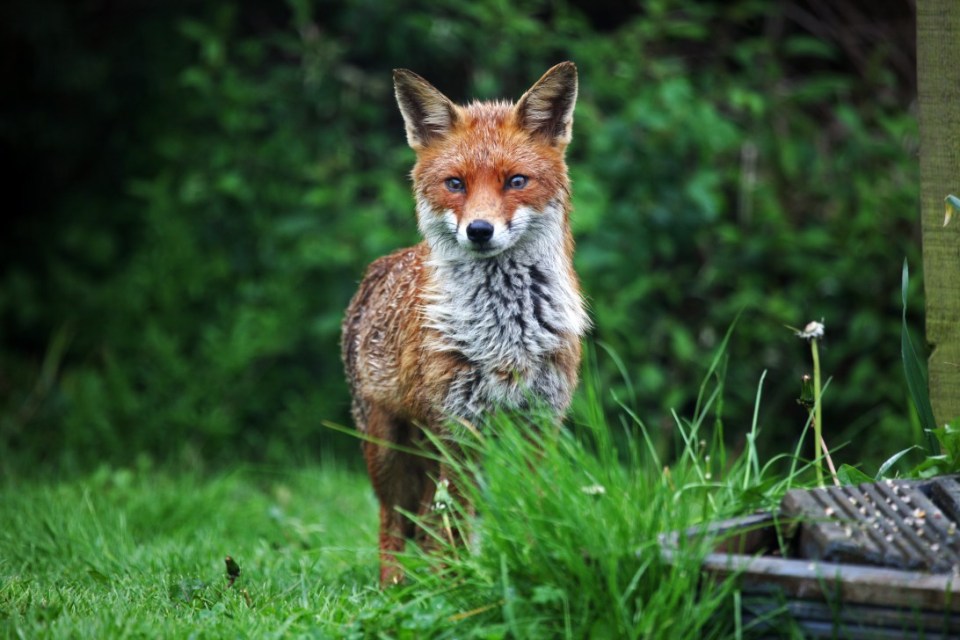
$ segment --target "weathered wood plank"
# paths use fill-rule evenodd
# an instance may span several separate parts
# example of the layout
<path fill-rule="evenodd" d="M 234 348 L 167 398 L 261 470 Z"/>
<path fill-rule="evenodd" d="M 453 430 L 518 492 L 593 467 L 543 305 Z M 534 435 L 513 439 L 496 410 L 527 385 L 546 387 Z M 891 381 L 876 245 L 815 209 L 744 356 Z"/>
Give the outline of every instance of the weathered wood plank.
<path fill-rule="evenodd" d="M 955 215 L 952 224 L 944 226 L 944 198 L 951 193 L 960 195 L 960 2 L 956 0 L 917 0 L 918 85 L 920 120 L 921 218 L 922 222 L 927 341 L 934 347 L 929 362 L 929 387 L 934 415 L 940 426 L 960 416 L 960 222 Z"/>
<path fill-rule="evenodd" d="M 960 597 L 955 596 L 960 584 L 960 578 L 951 574 L 937 574 L 858 565 L 845 565 L 825 562 L 790 560 L 757 556 L 731 555 L 721 553 L 708 555 L 702 565 L 704 571 L 720 579 L 735 577 L 743 589 L 752 593 L 763 591 L 777 592 L 791 598 L 909 608 L 925 610 L 960 612 Z"/>
<path fill-rule="evenodd" d="M 946 515 L 954 522 L 960 522 L 960 484 L 956 477 L 938 478 L 932 482 L 930 489 L 930 496 L 943 510 Z"/>
<path fill-rule="evenodd" d="M 765 637 L 786 637 L 783 627 L 783 613 L 803 628 L 804 638 L 844 638 L 850 640 L 901 640 L 912 637 L 919 637 L 925 640 L 943 640 L 955 638 L 960 630 L 960 615 L 898 609 L 844 603 L 841 607 L 834 604 L 805 600 L 791 600 L 779 602 L 770 598 L 744 596 L 743 600 L 744 622 L 753 622 Z"/>

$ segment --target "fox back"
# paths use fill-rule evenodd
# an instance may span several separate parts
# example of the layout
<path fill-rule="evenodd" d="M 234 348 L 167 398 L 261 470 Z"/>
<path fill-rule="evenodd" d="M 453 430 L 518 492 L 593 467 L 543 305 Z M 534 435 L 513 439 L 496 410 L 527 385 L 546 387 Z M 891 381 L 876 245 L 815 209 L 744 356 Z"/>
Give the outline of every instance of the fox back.
<path fill-rule="evenodd" d="M 578 78 L 574 64 L 566 61 L 550 69 L 517 103 L 489 102 L 457 106 L 418 75 L 406 70 L 394 71 L 395 89 L 408 140 L 418 159 L 412 173 L 421 243 L 373 262 L 346 312 L 341 349 L 353 398 L 352 411 L 358 429 L 372 437 L 363 443 L 366 463 L 381 506 L 381 583 L 388 584 L 401 576 L 394 557 L 408 538 L 422 538 L 412 522 L 397 510 L 426 514 L 437 482 L 447 480 L 445 468 L 420 457 L 374 443 L 378 440 L 408 448 L 422 445 L 422 428 L 441 434 L 450 421 L 480 422 L 484 412 L 497 408 L 523 409 L 532 401 L 563 415 L 578 380 L 581 338 L 589 324 L 572 263 L 573 241 L 569 226 L 570 187 L 564 155 L 571 133 Z"/>

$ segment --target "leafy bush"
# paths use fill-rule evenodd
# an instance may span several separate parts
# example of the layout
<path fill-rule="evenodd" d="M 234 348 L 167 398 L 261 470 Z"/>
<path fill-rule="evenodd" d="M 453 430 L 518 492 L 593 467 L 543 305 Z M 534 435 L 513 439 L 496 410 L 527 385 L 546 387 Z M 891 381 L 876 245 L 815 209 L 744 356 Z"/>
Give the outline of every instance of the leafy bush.
<path fill-rule="evenodd" d="M 805 420 L 796 403 L 805 349 L 782 326 L 823 317 L 828 329 L 823 369 L 835 377 L 824 401 L 837 443 L 869 429 L 882 438 L 857 440 L 860 457 L 908 442 L 906 392 L 899 371 L 898 269 L 904 253 L 917 265 L 915 125 L 894 78 L 879 70 L 861 77 L 834 46 L 794 30 L 778 40 L 765 36 L 764 24 L 780 17 L 777 6 L 753 1 L 690 3 L 666 0 L 618 10 L 616 25 L 572 2 L 474 3 L 292 1 L 285 10 L 258 2 L 154 7 L 154 20 L 110 23 L 53 1 L 23 7 L 16 37 L 43 73 L 23 93 L 4 141 L 35 154 L 24 212 L 5 241 L 0 276 L 0 442 L 22 460 L 122 458 L 134 451 L 213 458 L 248 455 L 277 460 L 339 446 L 320 420 L 347 422 L 347 397 L 337 347 L 341 314 L 369 260 L 417 239 L 406 175 L 413 162 L 392 97 L 389 68 L 413 68 L 454 98 L 516 96 L 552 63 L 570 57 L 581 69 L 581 94 L 570 161 L 574 181 L 577 264 L 596 325 L 595 335 L 617 358 L 600 358 L 601 380 L 620 398 L 673 439 L 672 407 L 682 413 L 694 403 L 704 359 L 739 312 L 746 310 L 733 342 L 724 413 L 740 438 L 761 370 L 769 370 L 760 423 L 791 442 Z M 79 172 L 93 152 L 88 178 L 58 180 L 54 168 Z M 43 98 L 52 93 L 88 106 L 77 114 Z M 77 62 L 61 73 L 58 64 L 68 56 Z"/>

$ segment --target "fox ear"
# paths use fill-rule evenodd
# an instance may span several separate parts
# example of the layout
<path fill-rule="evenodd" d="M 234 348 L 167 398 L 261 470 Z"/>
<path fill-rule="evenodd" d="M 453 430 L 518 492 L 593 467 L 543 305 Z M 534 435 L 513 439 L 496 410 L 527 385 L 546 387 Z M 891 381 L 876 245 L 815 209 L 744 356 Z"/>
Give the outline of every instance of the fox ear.
<path fill-rule="evenodd" d="M 546 72 L 537 83 L 522 96 L 515 107 L 517 116 L 522 128 L 532 134 L 547 136 L 552 144 L 568 144 L 572 138 L 573 113 L 578 89 L 576 64 L 568 61 L 557 64 Z"/>
<path fill-rule="evenodd" d="M 412 148 L 417 149 L 427 145 L 433 140 L 450 132 L 457 118 L 455 105 L 445 96 L 420 76 L 406 69 L 395 69 L 393 73 L 396 99 L 404 121 L 408 143 Z"/>

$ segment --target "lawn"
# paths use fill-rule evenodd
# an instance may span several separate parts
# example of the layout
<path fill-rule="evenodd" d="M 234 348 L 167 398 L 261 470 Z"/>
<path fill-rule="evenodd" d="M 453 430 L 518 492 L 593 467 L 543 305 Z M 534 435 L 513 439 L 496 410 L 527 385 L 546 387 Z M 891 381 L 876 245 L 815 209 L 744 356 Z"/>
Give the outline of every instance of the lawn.
<path fill-rule="evenodd" d="M 729 609 L 733 595 L 728 586 L 702 585 L 694 563 L 702 549 L 689 549 L 678 565 L 665 565 L 658 552 L 657 534 L 715 514 L 732 512 L 743 497 L 744 464 L 732 463 L 730 481 L 710 482 L 712 444 L 701 443 L 696 422 L 681 425 L 693 448 L 666 472 L 639 431 L 579 424 L 531 443 L 528 422 L 522 429 L 503 419 L 495 437 L 480 441 L 467 471 L 479 479 L 471 493 L 482 515 L 470 525 L 476 535 L 470 548 L 443 548 L 438 556 L 408 555 L 406 584 L 383 593 L 377 588 L 376 505 L 366 477 L 332 462 L 294 470 L 243 466 L 230 471 L 178 473 L 145 465 L 104 469 L 65 480 L 15 479 L 0 490 L 0 627 L 5 637 L 172 637 L 528 638 L 533 637 L 727 637 L 738 632 Z M 231 586 L 225 557 L 238 563 L 241 572 Z"/>
<path fill-rule="evenodd" d="M 0 492 L 0 626 L 4 637 L 76 637 L 99 638 L 142 637 L 269 637 L 305 634 L 319 636 L 337 635 L 342 621 L 376 593 L 376 509 L 366 478 L 331 465 L 291 470 L 244 467 L 231 472 L 203 475 L 149 469 L 102 469 L 84 477 L 61 481 L 9 482 Z M 232 587 L 228 587 L 224 558 L 229 555 L 237 560 L 242 572 Z"/>

